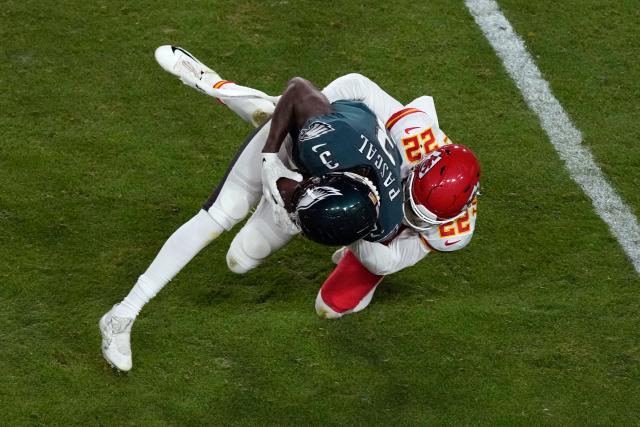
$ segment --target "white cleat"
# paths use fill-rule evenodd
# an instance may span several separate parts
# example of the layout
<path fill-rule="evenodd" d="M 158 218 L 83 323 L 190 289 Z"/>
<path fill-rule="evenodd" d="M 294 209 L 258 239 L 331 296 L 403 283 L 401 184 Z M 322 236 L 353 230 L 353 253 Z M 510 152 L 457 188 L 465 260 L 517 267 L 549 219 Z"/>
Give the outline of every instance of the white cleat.
<path fill-rule="evenodd" d="M 321 295 L 321 291 L 319 291 L 315 303 L 315 308 L 317 313 L 321 318 L 330 319 L 337 319 L 341 317 L 345 314 L 349 314 L 351 311 L 345 312 L 338 312 L 325 303 Z"/>
<path fill-rule="evenodd" d="M 214 87 L 215 84 L 222 81 L 221 77 L 215 72 L 198 60 L 191 54 L 187 51 L 177 46 L 164 45 L 157 48 L 155 52 L 155 59 L 164 70 L 176 76 L 185 84 L 193 88 L 209 94 L 206 89 Z"/>
<path fill-rule="evenodd" d="M 217 99 L 237 114 L 245 121 L 252 124 L 256 127 L 267 121 L 273 114 L 277 97 L 271 97 L 255 89 L 239 86 L 230 81 L 222 79 L 219 74 L 201 62 L 186 50 L 176 46 L 164 45 L 157 48 L 155 52 L 155 59 L 163 69 L 177 77 L 186 85 Z M 224 101 L 219 98 L 222 90 L 226 96 Z M 230 100 L 228 97 L 236 98 Z M 270 99 L 260 99 L 266 97 Z"/>
<path fill-rule="evenodd" d="M 132 367 L 132 355 L 130 343 L 130 334 L 134 318 L 117 317 L 113 313 L 118 304 L 115 304 L 112 309 L 102 316 L 99 322 L 100 331 L 102 336 L 102 352 L 104 357 L 110 365 L 121 371 L 129 371 Z"/>

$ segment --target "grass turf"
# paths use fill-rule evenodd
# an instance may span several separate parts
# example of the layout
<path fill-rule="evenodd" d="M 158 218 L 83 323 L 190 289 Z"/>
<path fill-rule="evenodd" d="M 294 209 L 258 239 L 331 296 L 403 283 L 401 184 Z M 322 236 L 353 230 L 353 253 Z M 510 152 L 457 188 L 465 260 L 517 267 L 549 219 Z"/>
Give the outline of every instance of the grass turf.
<path fill-rule="evenodd" d="M 634 424 L 639 416 L 639 279 L 589 202 L 573 182 L 462 3 L 442 0 L 421 4 L 405 1 L 376 5 L 364 2 L 123 2 L 6 2 L 0 12 L 1 53 L 0 138 L 0 413 L 3 424 L 166 425 L 341 424 Z M 298 239 L 246 277 L 228 273 L 223 257 L 232 235 L 225 235 L 191 264 L 143 312 L 133 329 L 134 369 L 129 375 L 116 374 L 101 360 L 97 319 L 125 294 L 171 232 L 199 208 L 249 128 L 222 107 L 180 85 L 153 62 L 152 49 L 167 42 L 184 45 L 226 77 L 277 94 L 291 75 L 302 75 L 322 85 L 347 72 L 361 71 L 404 102 L 427 92 L 435 97 L 441 124 L 454 141 L 470 145 L 482 160 L 484 195 L 480 202 L 477 234 L 469 248 L 454 254 L 434 254 L 417 266 L 386 279 L 368 310 L 333 323 L 315 318 L 313 303 L 318 287 L 331 268 L 330 250 Z M 607 12 L 624 31 L 603 31 L 588 35 L 602 44 L 565 43 L 563 36 L 582 40 L 575 28 L 592 27 L 603 11 L 567 1 L 563 14 L 543 5 L 505 0 L 505 12 L 528 42 L 545 74 L 613 182 L 637 212 L 637 168 L 640 152 L 628 139 L 603 137 L 620 134 L 621 126 L 637 139 L 637 109 L 630 95 L 637 80 L 630 47 L 638 45 L 629 1 Z M 614 71 L 615 96 L 604 86 L 597 86 L 601 66 Z M 603 107 L 608 119 L 594 125 Z M 606 140 L 625 150 L 608 150 Z"/>

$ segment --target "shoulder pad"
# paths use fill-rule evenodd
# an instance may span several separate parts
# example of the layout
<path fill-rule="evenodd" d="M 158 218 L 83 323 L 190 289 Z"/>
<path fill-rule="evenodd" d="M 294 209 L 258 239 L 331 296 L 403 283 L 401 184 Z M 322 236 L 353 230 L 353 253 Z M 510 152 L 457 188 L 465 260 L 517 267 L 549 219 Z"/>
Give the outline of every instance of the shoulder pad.
<path fill-rule="evenodd" d="M 406 108 L 416 108 L 423 111 L 433 118 L 436 127 L 439 127 L 438 119 L 433 98 L 430 96 L 422 96 L 408 103 Z"/>
<path fill-rule="evenodd" d="M 421 129 L 429 128 L 434 126 L 436 122 L 432 116 L 423 110 L 415 107 L 405 107 L 392 115 L 386 122 L 385 126 L 390 133 L 399 132 L 406 134 L 416 133 Z"/>

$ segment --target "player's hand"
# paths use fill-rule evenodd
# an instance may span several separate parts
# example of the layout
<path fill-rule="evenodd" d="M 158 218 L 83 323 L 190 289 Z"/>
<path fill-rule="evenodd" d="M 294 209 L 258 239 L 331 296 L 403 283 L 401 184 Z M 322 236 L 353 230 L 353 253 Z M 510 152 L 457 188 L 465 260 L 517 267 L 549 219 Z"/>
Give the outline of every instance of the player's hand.
<path fill-rule="evenodd" d="M 263 194 L 272 206 L 281 208 L 284 213 L 286 214 L 284 203 L 277 186 L 278 179 L 283 178 L 288 178 L 298 182 L 301 182 L 303 178 L 302 175 L 287 168 L 279 158 L 277 153 L 262 153 L 262 176 Z"/>
<path fill-rule="evenodd" d="M 273 216 L 275 224 L 283 231 L 288 234 L 293 235 L 300 233 L 300 229 L 291 218 L 285 208 L 276 205 L 272 205 L 273 211 Z"/>

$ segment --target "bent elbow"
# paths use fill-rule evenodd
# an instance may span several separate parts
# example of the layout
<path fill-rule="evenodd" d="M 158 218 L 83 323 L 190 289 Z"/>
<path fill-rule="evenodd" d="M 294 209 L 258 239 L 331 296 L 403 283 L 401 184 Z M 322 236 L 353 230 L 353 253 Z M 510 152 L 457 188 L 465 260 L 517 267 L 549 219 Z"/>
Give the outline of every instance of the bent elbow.
<path fill-rule="evenodd" d="M 295 91 L 299 93 L 307 91 L 310 88 L 314 87 L 312 83 L 308 80 L 301 77 L 297 76 L 290 79 L 287 84 L 287 90 L 291 91 Z"/>
<path fill-rule="evenodd" d="M 365 84 L 371 81 L 370 79 L 363 75 L 359 73 L 349 73 L 342 77 L 346 80 L 349 81 L 354 84 L 360 84 L 365 83 Z"/>

